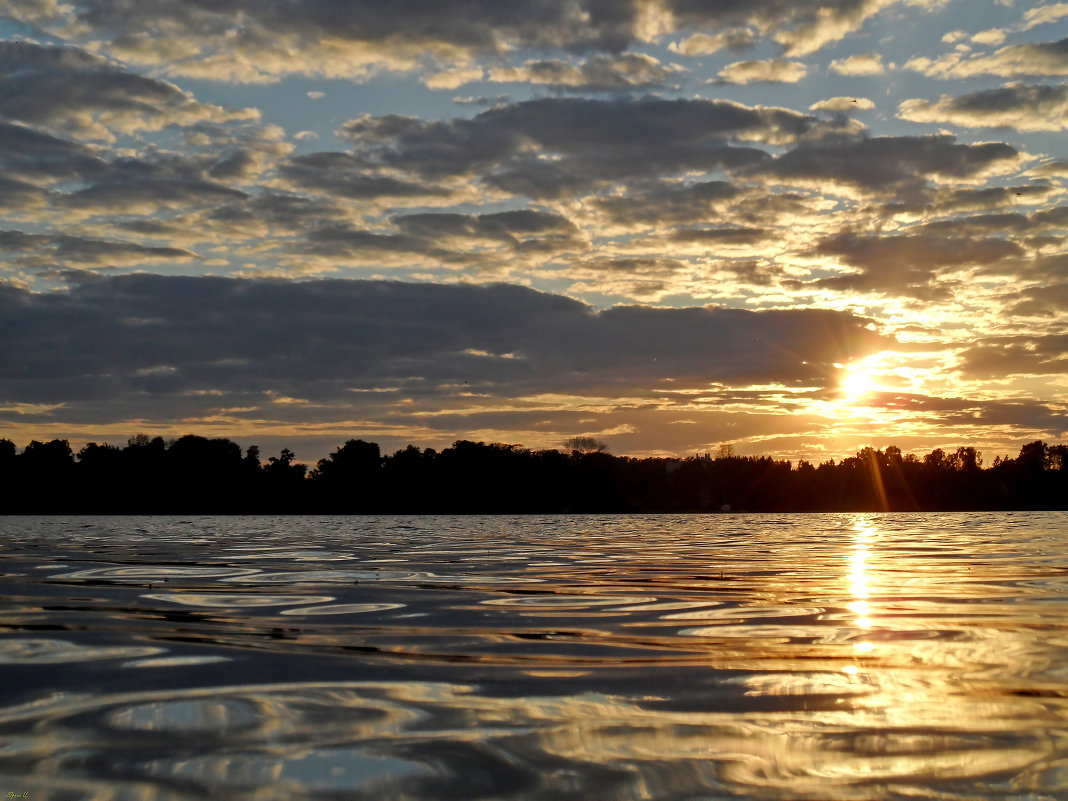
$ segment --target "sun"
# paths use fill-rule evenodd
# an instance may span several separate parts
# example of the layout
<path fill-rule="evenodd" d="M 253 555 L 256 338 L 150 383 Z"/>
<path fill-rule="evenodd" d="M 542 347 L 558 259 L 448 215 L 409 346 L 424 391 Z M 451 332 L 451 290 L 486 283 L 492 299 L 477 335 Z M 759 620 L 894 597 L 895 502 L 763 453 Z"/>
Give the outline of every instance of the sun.
<path fill-rule="evenodd" d="M 894 379 L 897 373 L 893 366 L 898 355 L 890 352 L 880 352 L 847 364 L 839 365 L 838 384 L 839 402 L 845 405 L 857 405 L 870 395 L 887 389 L 886 381 Z"/>
<path fill-rule="evenodd" d="M 871 370 L 861 363 L 844 367 L 844 372 L 840 382 L 839 388 L 845 401 L 855 402 L 878 389 L 879 385 L 876 377 Z"/>

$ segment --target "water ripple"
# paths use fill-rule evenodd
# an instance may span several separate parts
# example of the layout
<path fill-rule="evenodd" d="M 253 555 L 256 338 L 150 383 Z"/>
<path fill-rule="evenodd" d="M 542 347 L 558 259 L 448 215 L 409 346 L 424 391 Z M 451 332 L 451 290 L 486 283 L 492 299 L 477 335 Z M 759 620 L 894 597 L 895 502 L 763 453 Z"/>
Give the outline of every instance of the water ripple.
<path fill-rule="evenodd" d="M 0 665 L 0 771 L 12 789 L 42 798 L 370 798 L 617 799 L 681 798 L 856 799 L 1054 799 L 1068 783 L 1068 514 L 563 517 L 0 519 Z"/>

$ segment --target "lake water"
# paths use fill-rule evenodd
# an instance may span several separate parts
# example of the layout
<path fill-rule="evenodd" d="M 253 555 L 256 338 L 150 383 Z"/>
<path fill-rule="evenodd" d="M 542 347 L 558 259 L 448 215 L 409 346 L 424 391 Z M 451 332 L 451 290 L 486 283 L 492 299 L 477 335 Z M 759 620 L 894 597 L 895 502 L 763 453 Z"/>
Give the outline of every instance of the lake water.
<path fill-rule="evenodd" d="M 0 678 L 0 797 L 27 792 L 30 799 L 717 799 L 1068 798 L 1068 513 L 995 514 L 466 517 L 280 517 L 0 518 Z"/>

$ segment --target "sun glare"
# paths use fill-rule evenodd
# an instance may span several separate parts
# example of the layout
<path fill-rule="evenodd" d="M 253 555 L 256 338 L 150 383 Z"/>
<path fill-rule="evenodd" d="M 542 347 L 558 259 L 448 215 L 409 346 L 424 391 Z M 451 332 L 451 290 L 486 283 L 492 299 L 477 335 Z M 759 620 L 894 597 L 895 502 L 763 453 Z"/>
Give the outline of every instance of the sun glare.
<path fill-rule="evenodd" d="M 860 402 L 871 394 L 880 389 L 878 365 L 870 358 L 842 366 L 838 387 L 841 402 L 852 405 Z"/>
<path fill-rule="evenodd" d="M 844 399 L 851 402 L 855 402 L 877 389 L 878 385 L 875 377 L 869 369 L 865 369 L 862 365 L 854 365 L 846 367 L 840 385 L 840 389 Z"/>

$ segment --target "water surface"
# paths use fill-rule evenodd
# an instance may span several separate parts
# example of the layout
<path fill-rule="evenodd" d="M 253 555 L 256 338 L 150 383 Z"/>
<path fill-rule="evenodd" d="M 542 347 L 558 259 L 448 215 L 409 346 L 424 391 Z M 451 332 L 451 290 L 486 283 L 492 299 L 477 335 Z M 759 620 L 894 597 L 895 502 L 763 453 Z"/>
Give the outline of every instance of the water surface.
<path fill-rule="evenodd" d="M 461 517 L 0 518 L 0 794 L 28 792 L 32 799 L 297 799 L 713 799 L 1068 798 L 1068 514 L 1020 514 Z"/>

